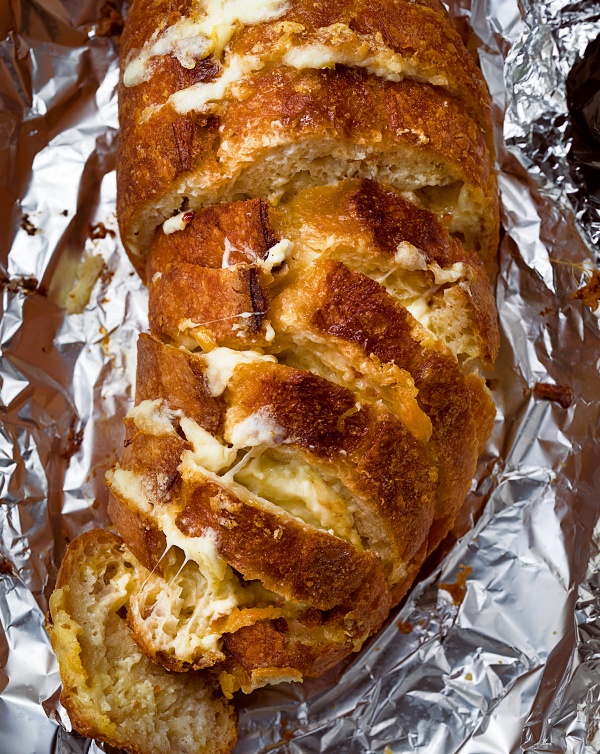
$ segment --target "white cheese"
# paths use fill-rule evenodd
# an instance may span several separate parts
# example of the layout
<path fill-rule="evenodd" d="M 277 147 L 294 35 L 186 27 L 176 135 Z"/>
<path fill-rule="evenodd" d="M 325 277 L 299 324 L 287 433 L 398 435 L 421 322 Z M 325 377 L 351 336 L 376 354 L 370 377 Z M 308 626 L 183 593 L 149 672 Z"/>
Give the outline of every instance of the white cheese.
<path fill-rule="evenodd" d="M 260 410 L 234 425 L 227 432 L 228 438 L 233 445 L 239 448 L 253 447 L 261 445 L 275 446 L 284 443 L 288 438 L 287 431 L 276 422 L 269 414 L 266 410 Z"/>
<path fill-rule="evenodd" d="M 178 113 L 185 114 L 191 111 L 210 111 L 210 104 L 224 99 L 230 88 L 241 81 L 249 74 L 261 70 L 265 63 L 255 56 L 245 56 L 233 55 L 219 77 L 213 81 L 205 83 L 199 83 L 175 93 L 170 96 L 168 101 Z"/>
<path fill-rule="evenodd" d="M 229 448 L 225 446 L 193 420 L 185 417 L 180 420 L 180 426 L 189 442 L 193 445 L 193 451 L 185 450 L 181 461 L 187 464 L 192 463 L 212 472 L 218 472 L 230 466 L 235 460 L 237 453 L 237 448 Z"/>
<path fill-rule="evenodd" d="M 273 327 L 269 321 L 266 321 L 265 326 L 265 340 L 270 343 L 274 341 L 276 333 Z"/>
<path fill-rule="evenodd" d="M 154 505 L 150 502 L 151 496 L 147 488 L 146 481 L 143 475 L 117 467 L 106 474 L 106 479 L 109 486 L 117 496 L 121 497 L 129 501 L 138 510 L 142 512 L 150 512 Z"/>
<path fill-rule="evenodd" d="M 288 259 L 294 247 L 294 243 L 288 239 L 284 238 L 269 249 L 266 258 L 258 261 L 258 265 L 269 272 L 276 266 L 280 265 Z"/>
<path fill-rule="evenodd" d="M 402 241 L 398 245 L 394 256 L 396 263 L 404 269 L 411 271 L 420 270 L 426 270 L 428 266 L 426 256 L 423 251 L 406 241 Z"/>
<path fill-rule="evenodd" d="M 140 51 L 129 56 L 123 77 L 125 87 L 132 87 L 150 79 L 153 71 L 154 58 L 171 54 L 177 58 L 183 67 L 193 69 L 197 61 L 205 58 L 212 53 L 219 55 L 224 47 L 230 40 L 237 25 L 251 25 L 277 19 L 287 11 L 289 4 L 288 0 L 205 0 L 199 5 L 200 19 L 183 18 L 165 30 L 155 32 Z"/>
<path fill-rule="evenodd" d="M 248 364 L 257 361 L 276 362 L 276 357 L 265 355 L 253 350 L 237 351 L 224 347 L 218 347 L 200 357 L 204 360 L 206 367 L 204 374 L 208 390 L 211 396 L 216 397 L 223 393 L 237 366 L 241 364 Z"/>
<path fill-rule="evenodd" d="M 458 262 L 447 268 L 442 268 L 435 263 L 431 265 L 429 269 L 433 272 L 434 276 L 435 282 L 438 285 L 455 282 L 464 276 L 464 267 L 463 263 Z"/>
<path fill-rule="evenodd" d="M 362 550 L 360 538 L 355 528 L 353 515 L 347 502 L 336 490 L 332 483 L 326 481 L 306 463 L 296 458 L 277 462 L 264 455 L 250 459 L 247 465 L 235 474 L 235 480 L 240 482 L 253 492 L 281 507 L 285 510 L 308 523 L 349 541 Z"/>
<path fill-rule="evenodd" d="M 187 212 L 181 212 L 176 215 L 164 221 L 163 226 L 163 231 L 166 236 L 185 229 L 190 221 L 193 213 Z"/>
<path fill-rule="evenodd" d="M 175 413 L 169 410 L 159 398 L 155 400 L 146 400 L 130 409 L 126 417 L 133 420 L 137 428 L 143 432 L 149 434 L 156 436 L 164 436 L 176 433 L 172 423 Z"/>

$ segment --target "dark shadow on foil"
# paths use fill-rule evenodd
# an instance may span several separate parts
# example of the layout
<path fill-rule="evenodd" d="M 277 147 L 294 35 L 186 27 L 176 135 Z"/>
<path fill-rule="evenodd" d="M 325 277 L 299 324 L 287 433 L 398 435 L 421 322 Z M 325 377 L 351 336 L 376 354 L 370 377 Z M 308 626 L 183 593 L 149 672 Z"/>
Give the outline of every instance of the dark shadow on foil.
<path fill-rule="evenodd" d="M 571 199 L 577 211 L 600 213 L 600 35 L 587 46 L 584 57 L 574 65 L 567 78 L 567 100 L 570 117 L 572 144 L 567 156 L 572 176 L 579 189 Z M 595 250 L 596 263 L 600 263 L 600 250 Z"/>

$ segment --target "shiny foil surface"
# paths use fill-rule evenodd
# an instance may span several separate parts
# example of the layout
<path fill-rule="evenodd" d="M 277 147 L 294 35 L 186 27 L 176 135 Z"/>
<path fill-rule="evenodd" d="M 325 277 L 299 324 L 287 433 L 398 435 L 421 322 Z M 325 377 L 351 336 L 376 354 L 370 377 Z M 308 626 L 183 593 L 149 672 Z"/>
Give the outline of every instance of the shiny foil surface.
<path fill-rule="evenodd" d="M 600 342 L 593 273 L 600 232 L 599 208 L 581 192 L 581 178 L 568 159 L 570 143 L 566 90 L 568 73 L 600 31 L 600 6 L 591 2 L 491 0 L 461 0 L 450 9 L 471 50 L 477 54 L 494 100 L 504 230 L 497 289 L 503 344 L 495 373 L 488 375 L 498 408 L 496 424 L 456 532 L 458 540 L 437 566 L 433 562 L 398 611 L 360 653 L 320 680 L 265 689 L 240 699 L 240 739 L 234 754 L 335 754 L 507 754 L 517 752 L 590 754 L 600 749 L 600 528 L 594 534 L 600 498 Z M 0 10 L 0 238 L 2 295 L 0 389 L 0 754 L 77 754 L 107 750 L 74 734 L 59 700 L 60 678 L 42 623 L 66 543 L 86 529 L 108 525 L 104 474 L 119 456 L 123 435 L 121 420 L 131 403 L 137 333 L 147 328 L 147 295 L 119 243 L 115 214 L 119 5 L 97 0 L 12 0 Z M 77 313 L 66 314 L 65 301 L 87 268 L 95 270 L 89 302 Z"/>

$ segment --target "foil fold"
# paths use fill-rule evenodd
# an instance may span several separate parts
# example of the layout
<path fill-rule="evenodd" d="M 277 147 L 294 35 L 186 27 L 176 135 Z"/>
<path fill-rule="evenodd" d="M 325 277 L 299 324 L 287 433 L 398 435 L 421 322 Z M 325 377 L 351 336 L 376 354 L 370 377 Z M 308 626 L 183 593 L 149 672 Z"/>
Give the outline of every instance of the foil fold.
<path fill-rule="evenodd" d="M 486 0 L 460 1 L 449 7 L 472 50 L 475 46 L 494 101 L 504 234 L 496 289 L 503 345 L 495 372 L 488 377 L 498 408 L 495 427 L 455 532 L 458 542 L 414 587 L 405 603 L 363 650 L 321 679 L 260 690 L 240 701 L 240 738 L 235 754 L 333 752 L 352 754 L 566 752 L 585 754 L 600 749 L 600 600 L 598 516 L 600 396 L 598 314 L 573 296 L 590 279 L 600 236 L 600 217 L 568 155 L 571 145 L 566 87 L 569 73 L 599 32 L 599 7 L 593 2 Z M 42 623 L 66 543 L 86 529 L 108 525 L 104 473 L 118 457 L 123 438 L 122 419 L 132 400 L 137 334 L 147 328 L 147 294 L 121 248 L 115 219 L 119 4 L 90 0 L 84 4 L 24 0 L 0 49 L 0 151 L 7 178 L 0 193 L 10 227 L 0 234 L 2 302 L 0 382 L 0 701 L 0 754 L 77 754 L 106 748 L 74 734 L 59 699 L 60 678 Z M 100 272 L 83 310 L 66 315 L 68 296 L 89 257 Z"/>

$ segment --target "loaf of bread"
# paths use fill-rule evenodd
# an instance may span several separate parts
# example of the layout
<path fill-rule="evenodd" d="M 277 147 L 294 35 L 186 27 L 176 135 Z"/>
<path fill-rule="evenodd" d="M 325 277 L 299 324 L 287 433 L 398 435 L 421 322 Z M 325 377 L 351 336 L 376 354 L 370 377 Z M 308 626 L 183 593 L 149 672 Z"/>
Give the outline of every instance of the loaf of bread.
<path fill-rule="evenodd" d="M 178 680 L 203 671 L 213 674 L 226 697 L 270 684 L 318 676 L 363 645 L 406 593 L 425 560 L 449 532 L 464 501 L 496 413 L 481 373 L 497 356 L 499 340 L 491 286 L 498 232 L 498 210 L 489 97 L 480 73 L 437 0 L 180 0 L 133 1 L 122 42 L 121 123 L 118 205 L 121 234 L 129 255 L 148 285 L 150 333 L 139 336 L 135 404 L 127 416 L 123 458 L 109 474 L 109 513 L 125 544 L 121 548 L 137 574 L 125 599 L 128 638 L 153 661 L 153 672 L 170 672 Z"/>
<path fill-rule="evenodd" d="M 63 687 L 60 697 L 73 725 L 80 733 L 106 742 L 133 754 L 163 754 L 168 751 L 183 754 L 225 754 L 235 745 L 237 716 L 232 705 L 219 694 L 216 679 L 202 672 L 173 675 L 151 662 L 136 645 L 127 626 L 128 603 L 149 575 L 116 536 L 99 529 L 80 536 L 70 544 L 60 569 L 55 591 L 51 595 L 47 626 L 52 645 L 59 662 Z"/>

